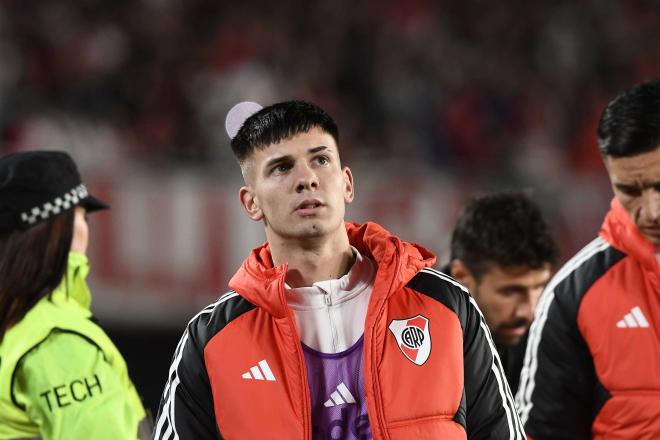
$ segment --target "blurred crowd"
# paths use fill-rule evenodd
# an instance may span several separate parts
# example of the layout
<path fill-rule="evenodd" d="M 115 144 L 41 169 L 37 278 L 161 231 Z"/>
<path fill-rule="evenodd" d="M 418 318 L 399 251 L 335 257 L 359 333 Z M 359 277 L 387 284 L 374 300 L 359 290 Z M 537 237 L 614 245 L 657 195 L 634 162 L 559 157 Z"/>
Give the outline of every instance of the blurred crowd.
<path fill-rule="evenodd" d="M 612 0 L 513 2 L 408 0 L 307 2 L 301 0 L 222 2 L 211 0 L 3 0 L 0 4 L 0 135 L 2 150 L 20 150 L 46 145 L 80 146 L 82 160 L 101 157 L 106 169 L 128 159 L 198 165 L 232 162 L 223 120 L 229 107 L 240 100 L 254 100 L 266 104 L 295 97 L 317 102 L 337 118 L 341 129 L 343 153 L 348 160 L 415 161 L 431 166 L 485 172 L 539 174 L 552 172 L 552 166 L 587 172 L 601 167 L 593 135 L 599 112 L 608 98 L 635 81 L 660 74 L 659 16 L 656 2 Z"/>

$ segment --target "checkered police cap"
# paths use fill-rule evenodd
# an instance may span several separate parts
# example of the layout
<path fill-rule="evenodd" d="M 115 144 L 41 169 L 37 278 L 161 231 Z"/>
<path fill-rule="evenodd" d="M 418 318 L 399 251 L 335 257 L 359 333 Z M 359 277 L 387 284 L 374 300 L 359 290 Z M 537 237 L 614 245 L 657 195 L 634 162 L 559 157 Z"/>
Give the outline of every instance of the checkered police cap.
<path fill-rule="evenodd" d="M 67 153 L 56 151 L 32 151 L 28 152 L 13 154 L 0 158 L 0 230 L 26 229 L 38 223 L 45 221 L 78 205 L 84 206 L 88 212 L 110 208 L 107 204 L 91 196 L 82 182 L 75 163 Z"/>

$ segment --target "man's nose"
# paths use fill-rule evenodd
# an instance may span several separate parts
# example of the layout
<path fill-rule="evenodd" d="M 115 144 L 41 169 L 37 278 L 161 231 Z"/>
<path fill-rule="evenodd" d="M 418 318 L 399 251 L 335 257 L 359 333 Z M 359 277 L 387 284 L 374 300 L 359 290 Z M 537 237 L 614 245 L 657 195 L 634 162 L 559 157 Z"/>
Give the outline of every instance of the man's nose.
<path fill-rule="evenodd" d="M 533 320 L 534 307 L 528 295 L 524 295 L 526 296 L 517 304 L 516 309 L 516 318 L 523 318 L 529 321 Z"/>
<path fill-rule="evenodd" d="M 660 191 L 653 188 L 645 191 L 642 197 L 642 212 L 643 220 L 647 223 L 657 224 L 660 223 Z"/>
<path fill-rule="evenodd" d="M 299 193 L 305 190 L 314 190 L 318 188 L 319 184 L 318 177 L 315 171 L 308 165 L 300 165 L 297 170 L 296 191 Z"/>

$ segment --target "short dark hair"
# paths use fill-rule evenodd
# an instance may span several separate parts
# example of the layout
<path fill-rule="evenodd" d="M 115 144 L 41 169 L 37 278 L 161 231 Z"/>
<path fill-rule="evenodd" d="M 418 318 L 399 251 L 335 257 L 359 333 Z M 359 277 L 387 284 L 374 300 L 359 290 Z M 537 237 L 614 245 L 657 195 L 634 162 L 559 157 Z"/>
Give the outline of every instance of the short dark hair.
<path fill-rule="evenodd" d="M 559 252 L 554 237 L 539 208 L 526 194 L 517 192 L 501 192 L 471 198 L 461 211 L 453 232 L 451 242 L 451 259 L 460 259 L 467 267 L 477 280 L 489 270 L 493 263 L 504 268 L 511 267 L 524 266 L 539 270 L 546 264 L 555 265 Z"/>
<path fill-rule="evenodd" d="M 266 107 L 247 118 L 231 142 L 232 150 L 241 165 L 252 153 L 255 149 L 259 149 L 271 144 L 290 138 L 300 133 L 307 132 L 313 128 L 319 128 L 332 136 L 337 144 L 339 139 L 337 124 L 323 109 L 316 105 L 305 101 L 294 100 L 277 103 Z"/>
<path fill-rule="evenodd" d="M 655 150 L 660 144 L 660 80 L 656 79 L 639 84 L 620 94 L 609 103 L 601 115 L 597 132 L 600 152 L 602 156 L 622 157 L 631 156 Z"/>
<path fill-rule="evenodd" d="M 27 312 L 42 298 L 55 290 L 65 275 L 73 236 L 74 210 L 70 210 L 25 230 L 0 231 L 0 341 L 8 329 L 22 319 Z"/>

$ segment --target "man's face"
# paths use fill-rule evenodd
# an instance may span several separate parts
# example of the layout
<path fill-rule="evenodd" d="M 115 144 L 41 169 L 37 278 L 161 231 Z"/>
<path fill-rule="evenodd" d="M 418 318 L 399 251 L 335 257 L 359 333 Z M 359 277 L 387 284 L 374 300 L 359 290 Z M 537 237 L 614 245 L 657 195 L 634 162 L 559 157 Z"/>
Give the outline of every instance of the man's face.
<path fill-rule="evenodd" d="M 268 241 L 314 238 L 328 235 L 343 228 L 345 205 L 353 200 L 353 179 L 350 169 L 341 166 L 337 146 L 332 136 L 317 128 L 313 128 L 309 131 L 298 134 L 277 144 L 272 144 L 263 149 L 254 151 L 247 160 L 244 169 L 246 184 L 240 191 L 241 204 L 251 220 L 264 220 Z"/>
<path fill-rule="evenodd" d="M 660 245 L 660 147 L 652 151 L 629 157 L 617 157 L 605 156 L 605 163 L 615 196 L 621 203 L 642 234 L 652 243 L 656 246 Z"/>
<path fill-rule="evenodd" d="M 550 279 L 551 271 L 549 264 L 538 269 L 532 269 L 526 266 L 502 267 L 493 263 L 478 282 L 470 275 L 468 280 L 460 280 L 468 287 L 483 313 L 494 339 L 498 344 L 510 346 L 518 344 L 532 322 L 536 306 L 545 286 Z"/>

